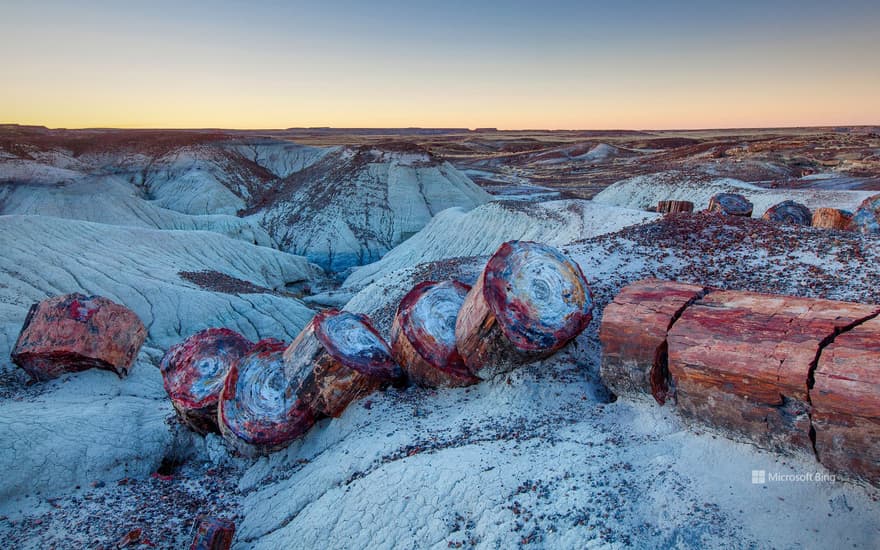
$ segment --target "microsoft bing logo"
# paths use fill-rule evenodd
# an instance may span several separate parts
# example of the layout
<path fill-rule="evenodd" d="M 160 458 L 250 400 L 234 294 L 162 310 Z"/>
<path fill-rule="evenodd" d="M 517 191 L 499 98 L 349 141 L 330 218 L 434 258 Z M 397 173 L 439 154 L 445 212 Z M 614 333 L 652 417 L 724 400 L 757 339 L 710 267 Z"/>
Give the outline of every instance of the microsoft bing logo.
<path fill-rule="evenodd" d="M 752 470 L 751 475 L 751 479 L 753 484 L 762 484 L 766 483 L 766 470 Z"/>

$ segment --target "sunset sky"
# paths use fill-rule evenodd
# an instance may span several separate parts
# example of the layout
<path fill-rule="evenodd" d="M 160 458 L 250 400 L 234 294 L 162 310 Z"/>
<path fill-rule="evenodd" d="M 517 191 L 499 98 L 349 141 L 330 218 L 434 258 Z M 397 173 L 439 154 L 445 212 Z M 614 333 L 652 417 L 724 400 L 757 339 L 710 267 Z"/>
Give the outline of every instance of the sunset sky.
<path fill-rule="evenodd" d="M 191 1 L 0 1 L 0 122 L 56 126 L 282 128 L 294 126 L 376 127 L 623 128 L 708 128 L 880 123 L 880 1 L 733 1 L 710 3 L 706 1 L 518 1 L 400 0 L 287 2 L 263 0 L 211 2 Z"/>

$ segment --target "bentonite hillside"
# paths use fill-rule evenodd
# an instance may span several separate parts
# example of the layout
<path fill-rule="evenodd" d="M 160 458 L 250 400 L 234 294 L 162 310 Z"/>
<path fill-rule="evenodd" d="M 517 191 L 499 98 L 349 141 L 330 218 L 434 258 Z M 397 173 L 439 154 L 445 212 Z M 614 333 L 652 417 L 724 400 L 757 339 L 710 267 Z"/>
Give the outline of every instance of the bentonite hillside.
<path fill-rule="evenodd" d="M 0 518 L 1 535 L 9 548 L 180 548 L 234 526 L 231 548 L 877 548 L 880 540 L 880 246 L 880 135 L 875 127 L 701 132 L 537 132 L 385 130 L 185 131 L 57 130 L 12 125 L 0 127 Z M 427 295 L 434 287 L 421 282 L 454 280 L 422 307 L 412 289 Z M 636 309 L 624 309 L 627 293 L 641 292 Z"/>

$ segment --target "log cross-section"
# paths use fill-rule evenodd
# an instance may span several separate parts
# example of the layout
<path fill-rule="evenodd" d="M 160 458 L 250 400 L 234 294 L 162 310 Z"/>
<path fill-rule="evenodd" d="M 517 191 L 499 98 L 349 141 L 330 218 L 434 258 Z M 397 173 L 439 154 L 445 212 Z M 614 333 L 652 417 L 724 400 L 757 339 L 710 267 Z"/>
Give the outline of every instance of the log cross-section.
<path fill-rule="evenodd" d="M 751 217 L 753 210 L 753 204 L 743 195 L 736 193 L 718 193 L 711 198 L 708 205 L 707 210 L 711 212 L 718 212 L 732 216 Z"/>
<path fill-rule="evenodd" d="M 476 283 L 468 294 L 458 316 L 455 332 L 458 350 L 465 364 L 474 376 L 484 380 L 510 370 L 526 362 L 548 356 L 561 348 L 584 329 L 592 318 L 592 295 L 579 266 L 559 251 L 547 245 L 524 241 L 512 241 L 503 244 L 490 259 Z"/>
<path fill-rule="evenodd" d="M 812 225 L 812 212 L 804 205 L 791 200 L 786 200 L 768 208 L 763 215 L 762 219 L 773 222 L 786 224 L 808 226 Z"/>
<path fill-rule="evenodd" d="M 836 208 L 821 207 L 814 210 L 811 222 L 812 227 L 829 229 L 848 230 L 853 217 L 852 212 Z"/>

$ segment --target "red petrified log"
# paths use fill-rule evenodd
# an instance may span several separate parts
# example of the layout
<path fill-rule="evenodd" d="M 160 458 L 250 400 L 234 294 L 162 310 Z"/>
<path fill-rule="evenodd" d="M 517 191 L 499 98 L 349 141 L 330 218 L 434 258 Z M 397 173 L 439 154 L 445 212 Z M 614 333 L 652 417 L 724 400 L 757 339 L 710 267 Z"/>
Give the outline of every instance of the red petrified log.
<path fill-rule="evenodd" d="M 671 393 L 668 380 L 667 359 L 667 332 L 686 306 L 704 294 L 705 288 L 696 285 L 651 279 L 634 282 L 621 290 L 610 304 L 604 309 L 599 335 L 603 350 L 600 375 L 608 387 L 618 395 L 624 394 L 637 396 L 651 394 L 662 405 Z"/>
<path fill-rule="evenodd" d="M 282 448 L 308 431 L 316 421 L 314 412 L 298 393 L 300 379 L 296 373 L 291 373 L 285 368 L 284 357 L 285 343 L 273 340 L 265 340 L 256 344 L 252 350 L 234 363 L 227 374 L 218 404 L 218 424 L 225 439 L 242 454 L 248 456 L 268 453 Z"/>
<path fill-rule="evenodd" d="M 753 211 L 753 204 L 742 195 L 735 193 L 719 193 L 711 197 L 707 210 L 735 216 L 750 217 Z"/>
<path fill-rule="evenodd" d="M 875 234 L 880 233 L 880 193 L 864 200 L 854 214 L 852 219 L 849 225 L 849 229 L 866 234 Z"/>
<path fill-rule="evenodd" d="M 465 364 L 474 376 L 485 379 L 510 370 L 524 362 L 548 356 L 561 348 L 584 329 L 592 318 L 592 299 L 589 287 L 579 266 L 559 251 L 546 245 L 523 241 L 512 241 L 502 245 L 491 258 L 477 282 L 468 294 L 458 316 L 455 332 L 457 348 Z"/>
<path fill-rule="evenodd" d="M 690 201 L 668 200 L 663 201 L 659 201 L 655 212 L 662 213 L 686 213 L 693 212 L 694 208 L 694 203 Z"/>
<path fill-rule="evenodd" d="M 817 208 L 813 213 L 811 223 L 812 227 L 831 229 L 847 230 L 853 217 L 852 213 L 845 210 L 834 208 Z"/>
<path fill-rule="evenodd" d="M 48 380 L 69 372 L 81 371 L 94 367 L 114 371 L 121 377 L 127 375 L 147 334 L 146 328 L 136 314 L 127 308 L 103 297 L 78 294 L 69 294 L 47 299 L 32 306 L 11 355 L 13 361 L 31 375 L 35 380 Z"/>
<path fill-rule="evenodd" d="M 390 349 L 365 315 L 335 310 L 327 310 L 316 315 L 284 353 L 284 368 L 286 375 L 297 382 L 299 398 L 318 415 L 336 417 L 340 415 L 350 403 L 390 384 L 402 381 L 403 372 L 393 359 Z"/>
<path fill-rule="evenodd" d="M 812 222 L 812 212 L 804 205 L 791 200 L 786 200 L 771 207 L 763 214 L 762 219 L 779 223 L 807 226 L 810 226 Z"/>
<path fill-rule="evenodd" d="M 217 420 L 217 404 L 224 380 L 232 364 L 246 353 L 253 347 L 253 343 L 234 331 L 223 328 L 212 328 L 196 333 L 168 350 L 160 364 L 165 388 L 175 408 L 185 423 L 201 434 L 218 431 Z"/>
<path fill-rule="evenodd" d="M 821 347 L 838 332 L 876 313 L 879 306 L 743 292 L 719 291 L 712 292 L 687 307 L 668 333 L 668 368 L 676 389 L 678 408 L 683 415 L 744 436 L 766 447 L 811 449 L 808 387 L 807 380 Z"/>
<path fill-rule="evenodd" d="M 235 532 L 235 525 L 233 521 L 222 518 L 201 515 L 196 519 L 196 532 L 192 543 L 189 550 L 230 550 Z"/>
<path fill-rule="evenodd" d="M 454 387 L 470 385 L 480 381 L 469 372 L 456 348 L 455 337 L 455 325 L 458 313 L 471 286 L 455 281 L 433 282 L 428 280 L 415 286 L 403 299 L 398 308 L 391 331 L 392 351 L 395 359 L 404 369 L 412 382 L 422 387 Z"/>
<path fill-rule="evenodd" d="M 873 318 L 839 335 L 821 353 L 814 375 L 814 384 L 810 393 L 813 407 L 812 419 L 816 434 L 815 445 L 818 458 L 829 469 L 845 472 L 876 484 L 880 484 L 880 318 Z"/>

